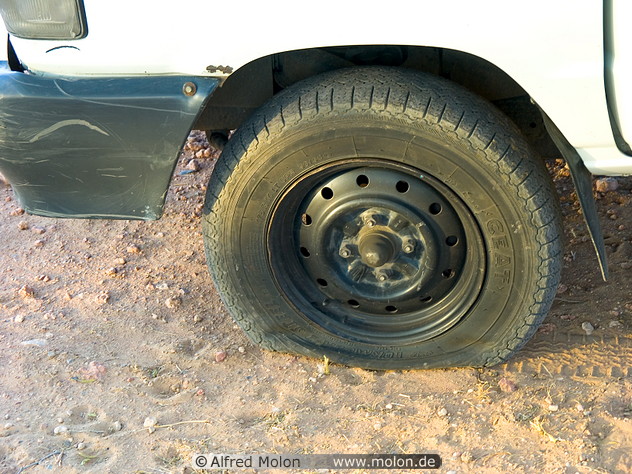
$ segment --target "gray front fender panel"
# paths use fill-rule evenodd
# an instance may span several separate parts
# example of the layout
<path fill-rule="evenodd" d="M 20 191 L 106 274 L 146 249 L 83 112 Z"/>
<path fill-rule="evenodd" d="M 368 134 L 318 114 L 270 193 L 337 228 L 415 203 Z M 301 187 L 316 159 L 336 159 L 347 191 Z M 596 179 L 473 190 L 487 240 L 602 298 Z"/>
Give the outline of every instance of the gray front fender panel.
<path fill-rule="evenodd" d="M 0 170 L 12 185 L 21 205 L 30 213 L 54 217 L 93 217 L 153 220 L 160 217 L 170 179 L 180 151 L 195 120 L 218 83 L 217 79 L 201 77 L 166 76 L 98 77 L 82 78 L 39 76 L 10 71 L 4 63 L 0 67 Z M 184 95 L 184 83 L 194 83 L 194 95 Z"/>

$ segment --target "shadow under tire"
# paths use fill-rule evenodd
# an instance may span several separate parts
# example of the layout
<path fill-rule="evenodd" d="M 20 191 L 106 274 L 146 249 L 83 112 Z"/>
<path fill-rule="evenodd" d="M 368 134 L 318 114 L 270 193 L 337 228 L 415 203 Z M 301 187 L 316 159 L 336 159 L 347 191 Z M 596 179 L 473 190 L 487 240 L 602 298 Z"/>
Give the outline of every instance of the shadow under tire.
<path fill-rule="evenodd" d="M 532 336 L 550 308 L 558 284 L 561 265 L 560 215 L 553 186 L 542 161 L 533 153 L 516 127 L 490 104 L 449 81 L 431 75 L 394 68 L 370 67 L 335 71 L 300 82 L 277 95 L 244 123 L 227 144 L 208 185 L 203 225 L 206 255 L 214 281 L 231 315 L 253 340 L 268 349 L 330 359 L 348 365 L 377 369 L 488 366 L 505 360 Z"/>

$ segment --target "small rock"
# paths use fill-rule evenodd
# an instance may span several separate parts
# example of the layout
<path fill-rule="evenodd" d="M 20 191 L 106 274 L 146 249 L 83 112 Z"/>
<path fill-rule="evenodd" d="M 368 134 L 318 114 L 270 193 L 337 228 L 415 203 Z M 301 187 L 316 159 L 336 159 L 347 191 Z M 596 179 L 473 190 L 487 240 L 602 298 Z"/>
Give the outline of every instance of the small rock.
<path fill-rule="evenodd" d="M 174 309 L 180 306 L 182 301 L 181 302 L 181 298 L 176 296 L 168 297 L 165 301 L 165 306 L 171 309 Z"/>
<path fill-rule="evenodd" d="M 115 267 L 110 267 L 112 268 L 108 268 L 105 273 L 109 276 L 114 276 L 118 274 L 119 272 L 119 270 Z"/>
<path fill-rule="evenodd" d="M 596 190 L 599 192 L 603 192 L 616 191 L 619 187 L 619 183 L 617 179 L 613 177 L 604 177 L 596 180 L 595 183 Z"/>
<path fill-rule="evenodd" d="M 568 290 L 568 286 L 564 284 L 560 284 L 558 287 L 557 292 L 558 295 L 561 295 L 567 292 Z"/>
<path fill-rule="evenodd" d="M 45 243 L 45 240 L 40 239 L 40 240 L 35 241 L 33 245 L 35 246 L 33 247 L 39 248 L 43 247 Z"/>
<path fill-rule="evenodd" d="M 29 229 L 29 224 L 25 221 L 20 221 L 18 224 L 18 229 L 21 230 L 25 230 Z"/>
<path fill-rule="evenodd" d="M 15 424 L 8 422 L 10 423 L 5 423 L 4 425 L 4 429 L 9 429 L 13 427 L 14 425 Z"/>
<path fill-rule="evenodd" d="M 110 295 L 109 291 L 103 291 L 97 295 L 96 300 L 97 304 L 102 305 L 107 304 L 110 300 Z"/>
<path fill-rule="evenodd" d="M 165 237 L 165 234 L 162 232 L 158 232 L 154 235 L 156 235 L 156 237 L 161 238 Z"/>
<path fill-rule="evenodd" d="M 617 320 L 613 320 L 609 322 L 609 327 L 612 328 L 619 328 L 623 327 L 623 324 L 619 321 Z"/>
<path fill-rule="evenodd" d="M 572 321 L 576 319 L 577 317 L 577 315 L 567 314 L 562 314 L 564 315 L 560 315 L 560 319 L 565 320 Z"/>
<path fill-rule="evenodd" d="M 581 326 L 584 331 L 585 331 L 586 335 L 591 335 L 594 331 L 595 328 L 593 326 L 590 322 L 583 322 Z"/>
<path fill-rule="evenodd" d="M 32 340 L 28 340 L 21 342 L 21 345 L 30 346 L 35 346 L 42 347 L 46 345 L 47 345 L 48 341 L 44 339 L 30 339 Z"/>
<path fill-rule="evenodd" d="M 42 227 L 34 226 L 36 227 L 32 227 L 32 229 L 31 229 L 33 233 L 38 234 L 40 235 L 45 233 L 46 231 L 46 229 Z"/>
<path fill-rule="evenodd" d="M 123 258 L 118 258 L 114 260 L 114 263 L 117 265 L 124 265 L 128 262 Z"/>
<path fill-rule="evenodd" d="M 167 282 L 160 282 L 156 284 L 155 283 L 155 288 L 161 290 L 168 290 L 169 288 L 169 286 Z"/>
<path fill-rule="evenodd" d="M 578 411 L 583 413 L 585 410 L 584 406 L 580 403 L 578 403 L 575 405 L 575 409 Z"/>
<path fill-rule="evenodd" d="M 223 350 L 222 350 L 215 353 L 215 361 L 219 363 L 225 361 L 227 357 L 227 352 Z"/>
<path fill-rule="evenodd" d="M 38 282 L 39 281 L 46 282 L 50 282 L 51 280 L 51 278 L 47 275 L 41 275 L 37 277 Z"/>
<path fill-rule="evenodd" d="M 77 448 L 78 450 L 82 450 L 86 448 L 86 444 L 82 442 L 81 442 L 77 444 Z"/>
<path fill-rule="evenodd" d="M 199 323 L 203 321 L 205 319 L 201 316 L 196 314 L 193 319 L 193 320 L 195 323 Z"/>
<path fill-rule="evenodd" d="M 243 354 L 244 352 L 245 354 L 246 350 L 243 346 L 239 346 L 238 348 L 238 352 Z"/>
<path fill-rule="evenodd" d="M 517 386 L 514 382 L 510 380 L 505 377 L 504 377 L 499 380 L 498 384 L 501 391 L 508 393 L 514 392 L 517 390 Z"/>
<path fill-rule="evenodd" d="M 386 406 L 385 404 L 385 409 L 389 410 L 393 409 L 393 405 L 391 404 L 387 404 Z"/>
<path fill-rule="evenodd" d="M 143 426 L 144 428 L 148 428 L 149 433 L 152 433 L 156 431 L 155 427 L 157 426 L 157 419 L 153 417 L 147 417 L 144 421 Z"/>
<path fill-rule="evenodd" d="M 440 408 L 437 412 L 438 416 L 443 417 L 447 416 L 448 412 L 446 408 Z"/>
<path fill-rule="evenodd" d="M 81 379 L 86 380 L 94 381 L 101 380 L 107 372 L 107 368 L 102 364 L 96 361 L 92 361 L 85 367 L 81 368 L 76 372 Z"/>
<path fill-rule="evenodd" d="M 382 424 L 378 422 L 376 422 L 373 426 L 374 430 L 381 430 L 382 428 Z"/>
<path fill-rule="evenodd" d="M 548 410 L 552 412 L 556 412 L 559 411 L 559 406 L 556 404 L 551 404 L 548 406 Z"/>
<path fill-rule="evenodd" d="M 25 213 L 24 209 L 20 208 L 17 208 L 9 213 L 10 216 L 19 216 L 24 214 Z"/>
<path fill-rule="evenodd" d="M 13 319 L 15 323 L 22 323 L 24 321 L 25 317 L 22 315 L 16 315 Z"/>
<path fill-rule="evenodd" d="M 55 435 L 58 435 L 66 433 L 70 430 L 67 429 L 69 428 L 64 425 L 60 425 L 56 427 L 55 427 L 53 431 Z"/>
<path fill-rule="evenodd" d="M 200 166 L 197 160 L 193 159 L 189 161 L 186 167 L 186 169 L 192 170 L 195 171 L 199 171 L 200 167 Z"/>
<path fill-rule="evenodd" d="M 133 244 L 131 245 L 130 245 L 126 248 L 126 252 L 132 254 L 140 254 L 141 252 L 141 248 L 137 245 Z"/>
<path fill-rule="evenodd" d="M 32 298 L 35 296 L 35 292 L 33 288 L 27 285 L 23 285 L 18 291 L 19 296 L 23 298 Z"/>
<path fill-rule="evenodd" d="M 472 462 L 474 458 L 471 452 L 465 451 L 467 452 L 462 453 L 460 457 L 461 461 L 465 463 L 467 463 Z"/>
<path fill-rule="evenodd" d="M 113 432 L 114 431 L 121 431 L 123 426 L 122 427 L 122 423 L 119 421 L 115 421 L 112 425 Z"/>

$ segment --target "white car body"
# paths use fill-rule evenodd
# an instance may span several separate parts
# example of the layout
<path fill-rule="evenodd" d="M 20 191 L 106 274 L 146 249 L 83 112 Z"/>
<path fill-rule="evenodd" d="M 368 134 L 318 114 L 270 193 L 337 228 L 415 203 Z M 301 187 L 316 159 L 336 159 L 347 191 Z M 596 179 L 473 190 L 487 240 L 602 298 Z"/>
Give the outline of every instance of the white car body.
<path fill-rule="evenodd" d="M 85 39 L 70 41 L 42 41 L 11 39 L 19 57 L 33 74 L 106 75 L 186 74 L 197 76 L 208 75 L 209 64 L 230 66 L 234 71 L 256 59 L 280 52 L 327 46 L 388 44 L 439 47 L 470 53 L 494 64 L 516 81 L 547 114 L 581 156 L 589 170 L 596 174 L 632 174 L 632 158 L 618 150 L 610 124 L 604 79 L 604 7 L 601 1 L 583 0 L 571 3 L 539 0 L 525 4 L 495 0 L 482 3 L 463 0 L 436 2 L 412 2 L 397 0 L 380 6 L 359 2 L 320 1 L 314 8 L 284 0 L 273 3 L 247 2 L 239 6 L 196 0 L 185 3 L 112 0 L 108 2 L 86 0 L 85 7 L 89 33 Z M 625 19 L 631 16 L 632 4 L 616 0 L 613 4 L 614 36 L 617 52 L 612 66 L 617 114 L 623 137 L 632 137 L 632 34 L 625 26 Z"/>

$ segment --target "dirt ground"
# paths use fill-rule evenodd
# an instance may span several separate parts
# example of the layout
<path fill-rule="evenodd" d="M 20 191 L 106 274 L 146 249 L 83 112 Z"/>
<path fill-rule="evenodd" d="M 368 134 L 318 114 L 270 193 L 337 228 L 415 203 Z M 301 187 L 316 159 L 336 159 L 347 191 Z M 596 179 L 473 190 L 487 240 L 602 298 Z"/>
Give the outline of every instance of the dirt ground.
<path fill-rule="evenodd" d="M 156 222 L 64 220 L 23 215 L 9 186 L 0 187 L 0 473 L 37 472 L 188 473 L 194 452 L 247 454 L 262 453 L 438 453 L 444 458 L 441 472 L 464 473 L 526 472 L 565 473 L 632 472 L 632 286 L 628 283 L 632 264 L 632 178 L 599 182 L 600 189 L 619 189 L 596 193 L 611 266 L 611 281 L 602 283 L 594 253 L 575 200 L 567 170 L 561 161 L 550 163 L 562 200 L 567 236 L 563 282 L 549 317 L 533 340 L 507 364 L 485 370 L 371 371 L 332 365 L 326 368 L 323 361 L 259 350 L 234 324 L 218 297 L 207 272 L 201 237 L 200 218 L 205 186 L 217 157 L 197 131 L 190 137 L 172 183 L 164 217 Z"/>

